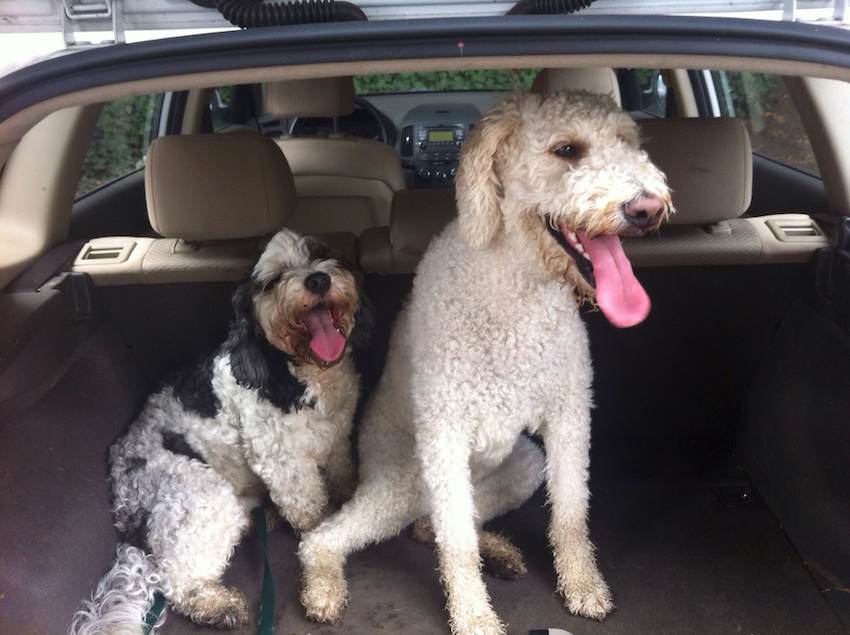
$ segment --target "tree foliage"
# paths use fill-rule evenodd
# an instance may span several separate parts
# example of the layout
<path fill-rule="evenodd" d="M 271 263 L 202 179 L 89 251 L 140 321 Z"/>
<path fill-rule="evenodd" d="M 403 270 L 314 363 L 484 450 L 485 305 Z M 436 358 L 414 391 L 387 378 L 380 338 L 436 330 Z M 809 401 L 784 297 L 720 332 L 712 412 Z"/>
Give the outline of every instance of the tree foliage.
<path fill-rule="evenodd" d="M 356 93 L 362 95 L 388 93 L 426 91 L 505 91 L 519 87 L 528 89 L 537 73 L 537 69 L 523 69 L 518 71 L 502 70 L 438 71 L 434 72 L 398 73 L 360 76 L 354 78 Z"/>
<path fill-rule="evenodd" d="M 145 152 L 152 137 L 152 126 L 159 101 L 156 95 L 127 97 L 105 104 L 97 123 L 91 142 L 83 163 L 82 176 L 78 185 L 77 196 L 87 193 L 98 187 L 143 166 Z"/>

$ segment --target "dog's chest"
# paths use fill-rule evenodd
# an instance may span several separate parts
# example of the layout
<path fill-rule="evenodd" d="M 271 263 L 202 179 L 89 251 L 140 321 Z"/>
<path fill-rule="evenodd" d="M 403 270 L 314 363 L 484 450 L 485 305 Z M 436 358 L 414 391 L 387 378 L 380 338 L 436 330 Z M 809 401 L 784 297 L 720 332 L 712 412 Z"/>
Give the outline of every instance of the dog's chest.
<path fill-rule="evenodd" d="M 340 437 L 348 434 L 357 396 L 356 378 L 348 368 L 334 367 L 316 376 L 296 370 L 295 374 L 304 385 L 304 392 L 298 403 L 287 409 L 282 409 L 263 397 L 259 391 L 248 389 L 235 390 L 231 393 L 235 417 L 240 423 L 241 443 L 247 455 L 277 456 L 279 461 L 287 461 L 309 458 L 320 463 L 324 462 L 331 448 Z"/>
<path fill-rule="evenodd" d="M 479 355 L 482 362 L 476 372 L 480 377 L 482 387 L 488 387 L 502 404 L 516 403 L 515 411 L 527 412 L 555 386 L 563 385 L 578 366 L 589 363 L 589 344 L 585 325 L 579 314 L 569 288 L 553 283 L 529 290 L 525 293 L 503 292 L 503 297 L 492 301 L 485 311 L 477 311 L 479 323 L 460 330 L 449 336 L 462 338 L 457 349 Z"/>
<path fill-rule="evenodd" d="M 329 418 L 335 418 L 335 414 L 349 411 L 355 406 L 359 388 L 358 383 L 350 360 L 346 358 L 342 363 L 327 369 L 320 369 L 314 366 L 309 366 L 296 369 L 295 373 L 305 386 L 301 405 L 314 410 L 317 416 L 323 416 Z"/>
<path fill-rule="evenodd" d="M 559 400 L 571 392 L 574 382 L 584 383 L 590 361 L 587 333 L 570 288 L 553 281 L 545 284 L 530 283 L 507 273 L 496 280 L 477 271 L 479 285 L 453 284 L 441 294 L 430 294 L 416 299 L 422 302 L 412 307 L 413 316 L 409 338 L 418 362 L 414 364 L 413 390 L 427 417 L 433 417 L 432 411 L 452 410 L 449 419 L 465 421 L 471 428 L 473 451 L 482 461 L 497 460 L 511 450 L 522 430 L 537 431 L 546 412 L 553 410 Z M 465 292 L 461 297 L 456 292 L 459 288 Z"/>

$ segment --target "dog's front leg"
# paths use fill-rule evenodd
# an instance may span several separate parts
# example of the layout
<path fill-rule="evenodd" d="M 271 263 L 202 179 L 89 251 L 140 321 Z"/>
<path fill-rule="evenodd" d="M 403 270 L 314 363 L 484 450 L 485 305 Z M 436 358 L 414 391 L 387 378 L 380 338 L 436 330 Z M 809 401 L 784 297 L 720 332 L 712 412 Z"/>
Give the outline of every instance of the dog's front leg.
<path fill-rule="evenodd" d="M 593 546 L 589 538 L 587 522 L 589 492 L 588 479 L 590 436 L 590 391 L 586 395 L 563 404 L 554 411 L 542 429 L 546 452 L 547 464 L 546 472 L 548 492 L 551 505 L 551 516 L 549 536 L 553 548 L 558 590 L 565 598 L 566 606 L 572 613 L 599 620 L 603 619 L 613 608 L 611 594 L 597 567 Z"/>
<path fill-rule="evenodd" d="M 357 484 L 357 476 L 352 453 L 350 438 L 346 435 L 337 440 L 331 449 L 325 468 L 330 494 L 335 503 L 340 504 L 350 499 Z"/>
<path fill-rule="evenodd" d="M 435 535 L 441 575 L 445 589 L 452 632 L 456 635 L 502 635 L 506 630 L 492 608 L 482 577 L 477 531 L 474 516 L 474 507 L 470 468 L 470 441 L 464 434 L 451 429 L 451 423 L 428 422 L 428 426 L 419 426 L 417 433 L 417 447 L 431 508 L 431 519 Z"/>
<path fill-rule="evenodd" d="M 316 526 L 326 516 L 328 505 L 328 495 L 324 480 L 318 465 L 314 460 L 304 456 L 284 458 L 271 453 L 267 456 L 262 449 L 255 448 L 250 462 L 253 471 L 261 478 L 268 488 L 271 499 L 277 507 L 281 516 L 289 522 L 295 530 L 306 531 Z"/>

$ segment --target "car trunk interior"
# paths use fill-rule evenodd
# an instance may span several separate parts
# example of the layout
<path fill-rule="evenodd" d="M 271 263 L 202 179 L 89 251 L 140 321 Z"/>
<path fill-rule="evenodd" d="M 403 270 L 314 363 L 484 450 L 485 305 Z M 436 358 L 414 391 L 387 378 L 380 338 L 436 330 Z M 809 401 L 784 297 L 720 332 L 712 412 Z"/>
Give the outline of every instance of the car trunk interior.
<path fill-rule="evenodd" d="M 570 616 L 554 592 L 555 578 L 546 536 L 547 510 L 542 490 L 521 508 L 492 523 L 525 551 L 529 573 L 518 582 L 487 578 L 494 605 L 513 633 L 556 626 L 572 633 L 844 633 L 847 624 L 850 551 L 842 529 L 848 527 L 846 458 L 850 453 L 846 380 L 850 375 L 850 344 L 843 315 L 815 289 L 815 267 L 806 265 L 641 268 L 637 273 L 653 300 L 653 313 L 641 327 L 616 331 L 597 313 L 585 311 L 595 368 L 595 400 L 591 478 L 591 534 L 618 610 L 601 624 Z M 105 452 L 138 412 L 146 396 L 166 374 L 222 341 L 227 325 L 232 282 L 92 287 L 83 274 L 65 274 L 60 283 L 36 293 L 20 287 L 0 296 L 7 332 L 16 334 L 0 364 L 7 388 L 0 398 L 0 485 L 0 514 L 8 521 L 0 525 L 0 633 L 60 633 L 111 563 L 117 538 L 111 524 Z M 298 600 L 299 569 L 295 555 L 296 537 L 286 525 L 270 534 L 269 554 L 277 588 L 278 633 L 448 633 L 434 551 L 404 535 L 354 555 L 349 562 L 350 605 L 341 624 L 332 626 L 307 623 Z M 366 288 L 378 311 L 378 325 L 368 357 L 359 360 L 366 395 L 379 375 L 392 321 L 409 290 L 412 275 L 368 275 Z M 263 567 L 259 544 L 251 532 L 234 556 L 225 580 L 243 590 L 257 610 Z M 205 632 L 173 613 L 161 632 L 168 634 Z"/>
<path fill-rule="evenodd" d="M 572 616 L 556 592 L 545 490 L 486 527 L 506 535 L 524 553 L 529 573 L 519 581 L 484 577 L 494 606 L 512 635 L 559 628 L 571 635 L 655 633 L 829 634 L 850 632 L 850 424 L 850 220 L 833 183 L 754 153 L 749 136 L 736 147 L 710 132 L 701 137 L 726 178 L 671 154 L 701 186 L 672 188 L 720 216 L 678 224 L 657 247 L 664 257 L 636 262 L 635 273 L 653 301 L 649 319 L 634 328 L 616 329 L 598 312 L 583 306 L 594 368 L 589 531 L 617 609 L 601 623 Z M 222 343 L 230 320 L 235 267 L 215 245 L 259 245 L 263 232 L 197 238 L 165 233 L 150 223 L 146 182 L 152 163 L 139 160 L 133 171 L 71 203 L 100 103 L 166 86 L 176 100 L 199 102 L 160 128 L 170 135 L 214 136 L 202 124 L 211 87 L 291 80 L 323 73 L 394 73 L 422 56 L 423 68 L 512 68 L 518 62 L 545 69 L 544 52 L 551 42 L 578 47 L 608 40 L 628 49 L 621 31 L 572 38 L 556 31 L 522 36 L 523 47 L 501 35 L 480 65 L 472 55 L 479 36 L 450 30 L 440 34 L 365 42 L 363 51 L 390 51 L 386 65 L 328 35 L 287 48 L 223 48 L 172 50 L 148 49 L 156 74 L 133 85 L 120 59 L 99 62 L 98 73 L 114 73 L 81 97 L 49 73 L 39 80 L 71 105 L 55 112 L 76 124 L 47 114 L 61 99 L 3 120 L 23 130 L 45 116 L 18 146 L 0 134 L 0 173 L 54 196 L 18 196 L 12 220 L 52 231 L 39 258 L 20 260 L 0 298 L 0 635 L 61 635 L 114 561 L 117 542 L 107 464 L 108 449 L 137 417 L 148 395 L 173 373 Z M 350 600 L 340 624 L 317 624 L 306 620 L 299 598 L 298 534 L 282 522 L 269 533 L 267 554 L 276 587 L 275 633 L 305 635 L 389 633 L 428 635 L 450 633 L 434 548 L 412 540 L 408 532 L 352 555 L 346 567 Z M 690 36 L 663 36 L 663 29 L 641 36 L 675 48 L 615 59 L 623 68 L 702 69 L 709 56 L 737 55 L 730 66 L 789 75 L 786 82 L 833 118 L 827 100 L 847 94 L 807 84 L 845 76 L 845 59 L 788 64 L 783 55 L 726 50 L 735 33 L 710 33 L 689 59 L 679 59 Z M 350 234 L 377 319 L 372 342 L 355 356 L 362 387 L 360 412 L 382 373 L 392 326 L 412 288 L 413 274 L 377 273 L 363 262 L 369 229 L 396 236 L 394 207 L 389 220 Z M 176 257 L 160 270 L 118 267 L 97 279 L 96 268 L 71 264 L 88 240 L 105 238 L 154 242 Z M 233 555 L 223 581 L 245 593 L 254 616 L 259 614 L 264 568 L 262 543 L 250 529 Z M 756 230 L 768 215 L 788 212 L 817 220 L 818 251 L 814 243 L 765 244 Z M 846 136 L 833 138 L 820 112 L 819 167 L 846 173 Z M 167 635 L 212 632 L 171 611 L 160 633 Z M 424 242 L 439 229 L 410 222 L 402 247 Z M 391 190 L 392 202 L 422 199 L 430 188 Z M 70 66 L 80 54 L 54 66 L 72 83 L 87 73 Z M 676 111 L 675 122 L 730 119 L 698 112 Z M 179 191 L 192 190 L 187 161 L 174 171 Z M 437 37 L 447 39 L 445 61 L 425 56 Z M 688 129 L 665 137 L 701 149 Z M 741 209 L 713 200 L 743 190 Z M 180 260 L 179 244 L 190 254 L 212 245 L 213 254 Z M 664 139 L 663 129 L 648 122 L 645 141 Z M 53 143 L 61 124 L 78 143 Z M 210 224 L 205 216 L 185 213 L 192 229 Z M 30 136 L 29 161 L 5 159 L 25 146 Z M 589 65 L 585 49 L 551 54 L 583 56 L 570 64 Z M 751 253 L 738 248 L 742 224 L 750 241 Z M 694 255 L 691 229 L 705 252 Z M 400 251 L 394 243 L 381 244 L 380 253 Z M 608 66 L 612 54 L 605 53 L 593 63 Z M 253 624 L 232 633 L 254 635 Z M 174 208 L 184 212 L 185 200 L 174 198 Z M 218 137 L 239 137 L 239 126 Z M 250 45 L 250 31 L 235 33 Z M 307 62 L 291 53 L 311 52 Z"/>

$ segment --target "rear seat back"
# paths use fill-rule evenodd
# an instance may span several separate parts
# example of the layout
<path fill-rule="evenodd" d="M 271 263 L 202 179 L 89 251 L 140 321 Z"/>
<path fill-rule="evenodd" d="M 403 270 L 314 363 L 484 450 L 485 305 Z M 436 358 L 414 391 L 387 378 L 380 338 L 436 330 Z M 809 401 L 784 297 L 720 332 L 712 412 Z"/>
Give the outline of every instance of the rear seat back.
<path fill-rule="evenodd" d="M 285 225 L 296 205 L 295 185 L 285 156 L 273 141 L 254 134 L 234 134 L 224 135 L 187 135 L 162 137 L 153 142 L 148 151 L 145 179 L 147 208 L 151 226 L 161 237 L 109 237 L 93 239 L 82 248 L 73 265 L 73 270 L 88 273 L 97 285 L 105 285 L 232 281 L 243 278 L 256 258 L 263 239 Z M 356 258 L 356 238 L 349 233 L 322 237 L 351 258 Z"/>
<path fill-rule="evenodd" d="M 389 227 L 377 227 L 366 230 L 360 236 L 360 263 L 364 271 L 382 273 L 408 273 L 414 271 L 432 238 L 441 232 L 446 225 L 456 216 L 455 194 L 454 189 L 423 189 L 419 190 L 401 190 L 395 194 L 392 204 Z"/>
<path fill-rule="evenodd" d="M 707 224 L 741 216 L 749 206 L 752 192 L 752 150 L 747 129 L 740 119 L 651 119 L 638 121 L 643 146 L 656 165 L 665 173 L 674 193 L 674 205 L 683 211 L 670 217 L 669 224 L 680 225 Z"/>
<path fill-rule="evenodd" d="M 806 261 L 815 249 L 827 246 L 827 239 L 816 223 L 805 214 L 794 214 L 741 218 L 750 203 L 752 187 L 752 152 L 748 134 L 743 122 L 732 119 L 661 119 L 639 121 L 645 147 L 653 161 L 667 174 L 677 212 L 656 236 L 624 240 L 624 248 L 635 266 L 731 265 Z M 416 191 L 398 192 L 393 204 L 390 228 L 385 231 L 373 230 L 361 236 L 361 264 L 365 270 L 381 273 L 408 273 L 413 271 L 431 239 L 457 214 L 451 191 Z M 810 231 L 798 231 L 797 226 L 810 228 L 811 235 L 799 236 Z M 791 226 L 793 231 L 783 232 L 782 228 Z"/>
<path fill-rule="evenodd" d="M 596 68 L 576 68 L 544 69 L 539 72 L 533 81 L 531 91 L 543 95 L 566 90 L 584 90 L 597 93 L 610 95 L 619 107 L 621 103 L 621 94 L 616 73 L 610 67 L 600 67 Z"/>
<path fill-rule="evenodd" d="M 168 136 L 155 140 L 148 151 L 145 179 L 146 195 L 150 224 L 161 237 L 191 241 L 207 241 L 255 237 L 266 234 L 283 225 L 290 215 L 295 203 L 295 184 L 284 155 L 274 144 L 259 136 L 235 133 L 227 135 L 202 135 Z"/>
<path fill-rule="evenodd" d="M 643 146 L 653 161 L 666 175 L 673 192 L 673 201 L 677 211 L 656 237 L 624 240 L 625 248 L 633 263 L 640 266 L 717 264 L 743 264 L 760 259 L 761 244 L 756 232 L 746 220 L 738 220 L 750 205 L 752 186 L 752 151 L 747 129 L 739 119 L 651 119 L 639 121 Z"/>
<path fill-rule="evenodd" d="M 382 142 L 337 134 L 325 137 L 317 136 L 299 137 L 286 135 L 276 140 L 286 156 L 295 179 L 298 198 L 296 208 L 289 223 L 294 230 L 308 233 L 342 229 L 359 235 L 364 228 L 388 224 L 391 203 L 394 192 L 404 188 L 405 181 L 399 156 L 393 147 Z M 285 120 L 294 117 L 311 117 L 334 118 L 349 115 L 355 110 L 354 84 L 351 77 L 270 82 L 263 86 L 263 113 Z"/>

